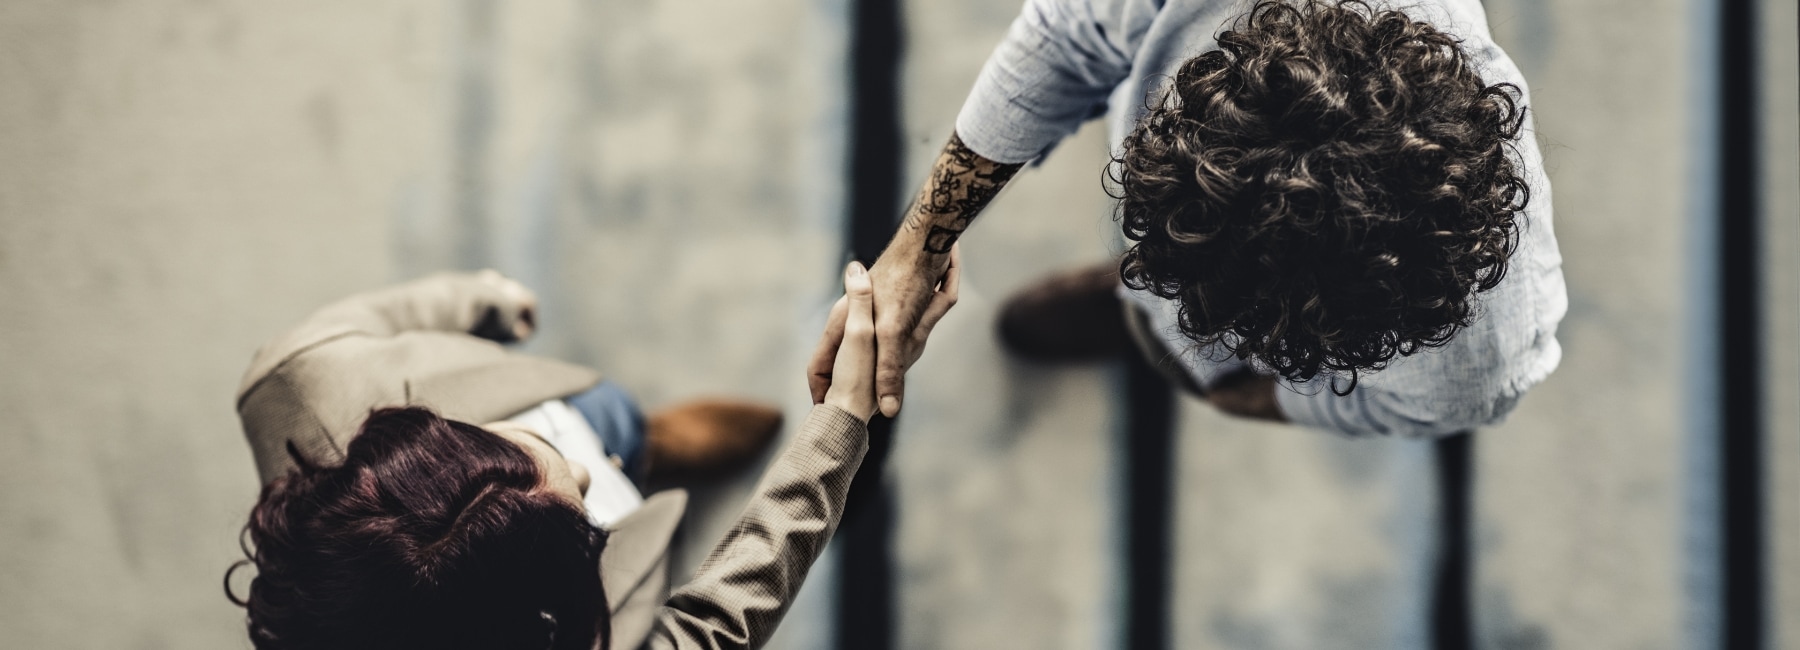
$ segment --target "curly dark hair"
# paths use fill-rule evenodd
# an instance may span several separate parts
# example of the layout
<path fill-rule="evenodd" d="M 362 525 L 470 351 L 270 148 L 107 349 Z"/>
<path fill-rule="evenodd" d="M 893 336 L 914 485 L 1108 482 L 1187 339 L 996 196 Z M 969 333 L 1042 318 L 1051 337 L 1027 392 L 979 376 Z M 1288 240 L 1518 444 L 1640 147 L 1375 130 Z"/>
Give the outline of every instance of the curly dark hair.
<path fill-rule="evenodd" d="M 1290 381 L 1307 381 L 1323 372 L 1348 374 L 1353 389 L 1357 372 L 1382 368 L 1394 358 L 1445 344 L 1473 319 L 1474 293 L 1493 289 L 1505 275 L 1529 192 L 1513 150 L 1526 116 L 1520 89 L 1510 83 L 1487 85 L 1470 66 L 1457 38 L 1395 10 L 1375 10 L 1361 1 L 1293 3 L 1264 0 L 1217 37 L 1219 49 L 1188 59 L 1126 140 L 1108 171 L 1125 236 L 1134 242 L 1120 264 L 1126 286 L 1180 302 L 1180 331 L 1201 345 L 1222 344 L 1241 358 L 1258 361 Z"/>
<path fill-rule="evenodd" d="M 258 650 L 433 648 L 516 648 L 534 650 L 589 650 L 607 636 L 610 622 L 597 565 L 606 534 L 587 520 L 580 507 L 542 488 L 543 472 L 528 452 L 483 428 L 442 418 L 423 408 L 375 410 L 347 447 L 344 462 L 336 467 L 313 464 L 288 445 L 298 468 L 266 485 L 246 527 L 248 559 L 231 568 L 256 567 L 246 600 L 232 595 L 227 574 L 227 597 L 247 609 L 251 641 Z"/>

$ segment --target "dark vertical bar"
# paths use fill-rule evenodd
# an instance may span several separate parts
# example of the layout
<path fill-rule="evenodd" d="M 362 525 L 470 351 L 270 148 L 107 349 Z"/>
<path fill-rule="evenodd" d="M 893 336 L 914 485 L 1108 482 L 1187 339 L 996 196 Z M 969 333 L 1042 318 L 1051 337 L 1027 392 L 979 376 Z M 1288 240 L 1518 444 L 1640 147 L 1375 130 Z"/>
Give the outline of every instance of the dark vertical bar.
<path fill-rule="evenodd" d="M 1473 434 L 1461 433 L 1439 439 L 1434 450 L 1440 497 L 1439 547 L 1440 553 L 1433 605 L 1433 639 L 1436 650 L 1467 650 L 1473 647 L 1471 531 L 1473 520 Z"/>
<path fill-rule="evenodd" d="M 894 232 L 901 211 L 900 196 L 902 146 L 899 94 L 899 64 L 903 48 L 899 0 L 854 0 L 850 50 L 850 184 L 847 246 L 852 256 L 867 263 L 875 260 Z M 845 518 L 838 532 L 841 542 L 837 647 L 858 650 L 883 650 L 893 647 L 896 636 L 892 541 L 896 507 L 894 497 L 883 481 L 885 460 L 891 448 L 893 421 L 878 417 L 870 425 L 871 448 L 851 486 Z"/>
<path fill-rule="evenodd" d="M 1761 335 L 1758 227 L 1759 215 L 1756 128 L 1756 8 L 1753 0 L 1720 0 L 1720 166 L 1719 170 L 1720 280 L 1720 452 L 1722 648 L 1752 650 L 1764 647 L 1763 510 L 1761 451 L 1763 433 L 1760 354 Z"/>
<path fill-rule="evenodd" d="M 866 262 L 875 260 L 892 236 L 901 215 L 902 124 L 900 114 L 899 69 L 903 48 L 900 0 L 855 0 L 851 49 L 851 154 L 849 247 L 854 256 Z"/>
<path fill-rule="evenodd" d="M 1159 650 L 1171 647 L 1171 592 L 1175 450 L 1173 420 L 1174 394 L 1167 380 L 1145 361 L 1137 348 L 1125 352 L 1126 441 L 1126 558 L 1125 647 L 1135 650 Z"/>
<path fill-rule="evenodd" d="M 838 648 L 881 650 L 894 647 L 896 605 L 893 584 L 893 528 L 896 510 L 894 496 L 885 484 L 883 467 L 892 441 L 893 420 L 878 416 L 870 423 L 871 447 L 853 481 L 847 500 L 846 515 L 837 533 L 841 545 L 837 637 Z"/>

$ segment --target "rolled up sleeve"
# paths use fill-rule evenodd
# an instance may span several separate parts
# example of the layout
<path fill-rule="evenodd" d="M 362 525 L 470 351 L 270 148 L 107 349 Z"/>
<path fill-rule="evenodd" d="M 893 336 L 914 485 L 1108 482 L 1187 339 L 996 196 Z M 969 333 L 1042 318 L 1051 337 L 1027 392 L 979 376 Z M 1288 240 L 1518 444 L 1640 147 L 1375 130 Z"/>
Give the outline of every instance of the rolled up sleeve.
<path fill-rule="evenodd" d="M 1098 0 L 1028 0 L 1007 34 L 985 64 L 956 121 L 957 135 L 977 154 L 1000 163 L 1025 163 L 1041 155 L 1088 120 L 1104 113 L 1106 99 L 1132 69 L 1133 54 L 1142 35 L 1145 12 L 1125 10 L 1121 3 Z"/>

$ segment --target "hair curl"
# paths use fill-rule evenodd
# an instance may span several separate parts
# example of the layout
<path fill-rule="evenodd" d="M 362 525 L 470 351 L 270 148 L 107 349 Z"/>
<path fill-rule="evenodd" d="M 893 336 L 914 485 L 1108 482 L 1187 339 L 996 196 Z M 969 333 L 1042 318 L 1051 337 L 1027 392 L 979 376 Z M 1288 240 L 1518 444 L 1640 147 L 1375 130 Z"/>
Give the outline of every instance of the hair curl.
<path fill-rule="evenodd" d="M 497 648 L 539 650 L 590 650 L 610 627 L 597 564 L 606 533 L 588 522 L 580 507 L 542 488 L 543 472 L 527 451 L 480 427 L 444 419 L 422 408 L 376 410 L 348 446 L 342 466 L 314 465 L 288 444 L 298 468 L 266 485 L 245 529 L 248 559 L 232 567 L 256 567 L 246 600 L 231 594 L 227 572 L 227 596 L 246 609 L 251 640 L 258 650 L 349 648 Z"/>
<path fill-rule="evenodd" d="M 1456 38 L 1394 10 L 1375 10 L 1361 1 L 1286 3 L 1264 0 L 1217 37 L 1219 48 L 1189 59 L 1129 136 L 1109 170 L 1125 235 L 1134 242 L 1120 264 L 1126 286 L 1179 302 L 1181 332 L 1202 345 L 1222 344 L 1242 358 L 1257 360 L 1290 381 L 1307 381 L 1322 372 L 1346 372 L 1353 389 L 1357 371 L 1380 369 L 1394 358 L 1445 344 L 1473 318 L 1474 293 L 1492 289 L 1504 278 L 1529 190 L 1511 156 L 1526 114 L 1516 85 L 1483 83 Z"/>

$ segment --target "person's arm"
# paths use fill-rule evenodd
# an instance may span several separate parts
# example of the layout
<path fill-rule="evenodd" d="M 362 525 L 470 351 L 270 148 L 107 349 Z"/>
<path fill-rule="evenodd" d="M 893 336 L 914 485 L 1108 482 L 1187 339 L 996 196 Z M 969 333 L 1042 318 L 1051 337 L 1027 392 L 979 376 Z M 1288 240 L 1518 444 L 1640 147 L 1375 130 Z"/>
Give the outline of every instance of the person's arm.
<path fill-rule="evenodd" d="M 1208 387 L 1204 398 L 1221 412 L 1239 417 L 1276 422 L 1289 422 L 1278 403 L 1276 393 L 1280 389 L 1273 377 L 1246 372 Z"/>
<path fill-rule="evenodd" d="M 284 361 L 323 342 L 349 334 L 392 336 L 406 331 L 429 330 L 467 333 L 502 342 L 526 339 L 533 331 L 537 298 L 531 290 L 491 269 L 476 273 L 440 273 L 398 285 L 357 294 L 321 308 L 303 322 L 259 348 L 240 386 L 239 395 L 245 394 Z"/>
<path fill-rule="evenodd" d="M 873 298 L 869 274 L 854 262 L 845 277 L 846 295 L 833 310 L 845 314 L 841 333 L 822 336 L 820 347 L 832 347 L 833 367 L 822 376 L 828 385 L 822 403 L 816 405 L 800 430 L 766 472 L 740 518 L 698 570 L 693 580 L 673 593 L 662 609 L 647 645 L 653 648 L 754 648 L 765 644 L 792 602 L 810 568 L 832 536 L 842 516 L 850 483 L 868 448 L 867 422 L 876 410 Z M 955 303 L 957 279 L 953 272 L 930 302 L 923 320 L 933 324 Z"/>
<path fill-rule="evenodd" d="M 773 633 L 813 564 L 833 534 L 841 518 L 851 480 L 869 446 L 865 418 L 828 404 L 816 405 L 798 433 L 768 469 L 741 516 L 700 567 L 692 581 L 673 592 L 663 608 L 647 645 L 652 648 L 759 648 Z"/>
<path fill-rule="evenodd" d="M 934 276 L 941 275 L 948 263 L 948 255 L 962 233 L 1022 167 L 1021 163 L 1001 163 L 990 160 L 972 151 L 957 134 L 953 134 L 939 154 L 926 181 L 904 215 L 901 227 L 880 259 L 931 267 Z"/>
<path fill-rule="evenodd" d="M 532 331 L 537 298 L 531 290 L 492 269 L 473 273 L 448 272 L 436 274 L 395 286 L 358 294 L 327 306 L 314 313 L 301 327 L 322 329 L 336 327 L 349 327 L 371 335 L 386 336 L 414 330 L 431 330 L 468 333 L 503 342 L 526 338 Z"/>
<path fill-rule="evenodd" d="M 876 286 L 876 327 L 879 355 L 876 380 L 882 414 L 897 416 L 904 391 L 904 370 L 923 353 L 923 337 L 914 335 L 921 324 L 922 307 L 928 303 L 951 264 L 951 251 L 962 234 L 1023 165 L 997 163 L 974 152 L 954 133 L 939 155 L 927 179 L 903 217 L 901 226 L 870 272 Z"/>
<path fill-rule="evenodd" d="M 916 334 L 925 307 L 948 266 L 951 247 L 1022 166 L 1076 130 L 1081 123 L 1100 114 L 1107 97 L 1130 72 L 1137 43 L 1155 13 L 1155 3 L 1138 0 L 1029 0 L 982 70 L 956 122 L 956 128 L 904 216 L 902 226 L 871 270 L 875 283 L 878 350 L 877 385 L 882 413 L 893 417 L 902 407 L 905 368 L 923 352 Z M 829 367 L 829 359 L 815 359 L 814 368 Z"/>

